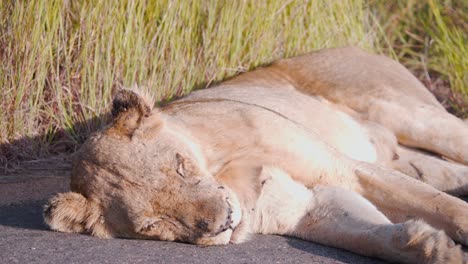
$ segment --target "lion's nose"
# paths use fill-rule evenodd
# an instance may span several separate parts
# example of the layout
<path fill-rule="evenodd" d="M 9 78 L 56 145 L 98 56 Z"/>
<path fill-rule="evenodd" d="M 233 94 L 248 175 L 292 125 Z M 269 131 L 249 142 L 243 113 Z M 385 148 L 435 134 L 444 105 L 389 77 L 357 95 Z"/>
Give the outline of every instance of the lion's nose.
<path fill-rule="evenodd" d="M 202 230 L 206 232 L 209 231 L 209 223 L 207 221 L 203 220 L 199 220 L 197 223 L 197 227 Z"/>

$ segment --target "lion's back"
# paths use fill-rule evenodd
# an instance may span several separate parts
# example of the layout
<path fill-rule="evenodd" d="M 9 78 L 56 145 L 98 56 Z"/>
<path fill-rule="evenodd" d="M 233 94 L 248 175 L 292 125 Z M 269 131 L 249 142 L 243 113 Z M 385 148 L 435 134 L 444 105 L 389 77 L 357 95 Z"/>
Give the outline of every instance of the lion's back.
<path fill-rule="evenodd" d="M 366 129 L 349 115 L 339 109 L 322 97 L 316 96 L 305 95 L 295 90 L 292 86 L 288 86 L 275 88 L 268 88 L 257 86 L 225 85 L 192 93 L 182 101 L 188 102 L 193 101 L 207 101 L 211 100 L 215 101 L 224 100 L 225 105 L 234 104 L 239 104 L 251 109 L 251 111 L 268 112 L 272 113 L 266 119 L 270 122 L 274 122 L 275 119 L 287 120 L 292 126 L 296 126 L 317 138 L 323 140 L 343 153 L 357 160 L 372 162 L 377 161 L 377 154 Z M 229 122 L 225 119 L 218 122 Z M 270 131 L 271 134 L 276 131 Z"/>

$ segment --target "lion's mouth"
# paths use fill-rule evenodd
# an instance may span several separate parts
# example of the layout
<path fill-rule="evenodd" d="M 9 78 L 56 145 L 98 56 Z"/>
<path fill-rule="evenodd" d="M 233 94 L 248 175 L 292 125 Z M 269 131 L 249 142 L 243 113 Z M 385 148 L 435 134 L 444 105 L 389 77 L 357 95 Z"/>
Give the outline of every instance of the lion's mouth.
<path fill-rule="evenodd" d="M 242 216 L 242 212 L 241 207 L 236 195 L 232 191 L 228 189 L 229 195 L 226 199 L 226 201 L 228 205 L 228 218 L 225 225 L 225 230 L 223 231 L 230 229 L 234 230 L 239 224 L 241 220 Z"/>
<path fill-rule="evenodd" d="M 225 231 L 230 229 L 233 230 L 234 230 L 235 227 L 233 227 L 234 222 L 232 218 L 233 218 L 233 211 L 228 201 L 229 208 L 228 206 L 228 216 L 224 225 L 220 226 L 220 229 L 213 235 L 216 236 Z M 228 200 L 228 199 L 229 198 L 225 199 Z"/>
<path fill-rule="evenodd" d="M 220 227 L 218 231 L 213 234 L 214 237 L 219 235 L 220 234 L 229 230 L 234 231 L 239 224 L 242 216 L 239 202 L 238 201 L 236 196 L 233 196 L 233 192 L 229 192 L 229 196 L 227 197 L 226 198 L 226 203 L 228 204 L 227 211 L 228 209 L 226 222 L 221 226 Z"/>

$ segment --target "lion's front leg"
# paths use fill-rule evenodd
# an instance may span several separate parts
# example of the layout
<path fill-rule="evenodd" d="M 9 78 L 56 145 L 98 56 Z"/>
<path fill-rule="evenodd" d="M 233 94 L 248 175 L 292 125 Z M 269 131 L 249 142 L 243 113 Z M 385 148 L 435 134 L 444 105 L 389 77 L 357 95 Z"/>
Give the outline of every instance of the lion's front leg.
<path fill-rule="evenodd" d="M 301 184 L 293 180 L 285 173 L 279 169 L 263 168 L 261 175 L 263 186 L 255 210 L 253 222 L 255 230 L 259 233 L 289 235 L 315 242 L 348 250 L 360 254 L 405 263 L 461 263 L 462 252 L 444 232 L 433 228 L 422 221 L 410 221 L 400 224 L 394 224 L 372 204 L 356 192 L 339 187 L 327 186 L 317 186 L 309 190 Z"/>
<path fill-rule="evenodd" d="M 411 220 L 404 223 L 396 224 L 391 223 L 378 209 L 367 200 L 355 192 L 341 188 L 324 186 L 311 189 L 314 199 L 309 209 L 299 222 L 293 231 L 289 234 L 303 239 L 348 250 L 359 254 L 383 259 L 400 263 L 462 263 L 462 251 L 443 231 L 435 229 L 424 222 Z"/>

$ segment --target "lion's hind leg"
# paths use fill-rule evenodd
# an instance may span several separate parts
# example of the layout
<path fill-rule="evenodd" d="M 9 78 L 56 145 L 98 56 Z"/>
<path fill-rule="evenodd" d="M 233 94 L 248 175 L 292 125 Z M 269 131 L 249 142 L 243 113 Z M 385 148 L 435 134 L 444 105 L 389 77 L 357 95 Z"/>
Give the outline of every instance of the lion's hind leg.
<path fill-rule="evenodd" d="M 437 230 L 422 221 L 411 220 L 404 223 L 394 224 L 387 218 L 373 205 L 367 200 L 355 192 L 338 187 L 324 186 L 312 187 L 314 201 L 307 213 L 300 221 L 291 235 L 307 240 L 348 250 L 359 254 L 402 263 L 462 263 L 462 251 L 443 231 Z"/>
<path fill-rule="evenodd" d="M 463 165 L 447 161 L 435 156 L 413 149 L 400 146 L 397 149 L 398 159 L 392 161 L 392 167 L 397 170 L 403 173 L 428 184 L 439 190 L 453 195 L 460 196 L 468 195 L 468 166 Z"/>
<path fill-rule="evenodd" d="M 399 143 L 411 147 L 415 147 L 425 149 L 434 152 L 458 162 L 462 164 L 468 165 L 468 126 L 460 119 L 448 113 L 444 110 L 432 105 L 423 104 L 414 98 L 403 98 L 399 102 L 395 101 L 376 100 L 371 104 L 367 118 L 384 126 L 394 132 L 398 139 Z"/>

